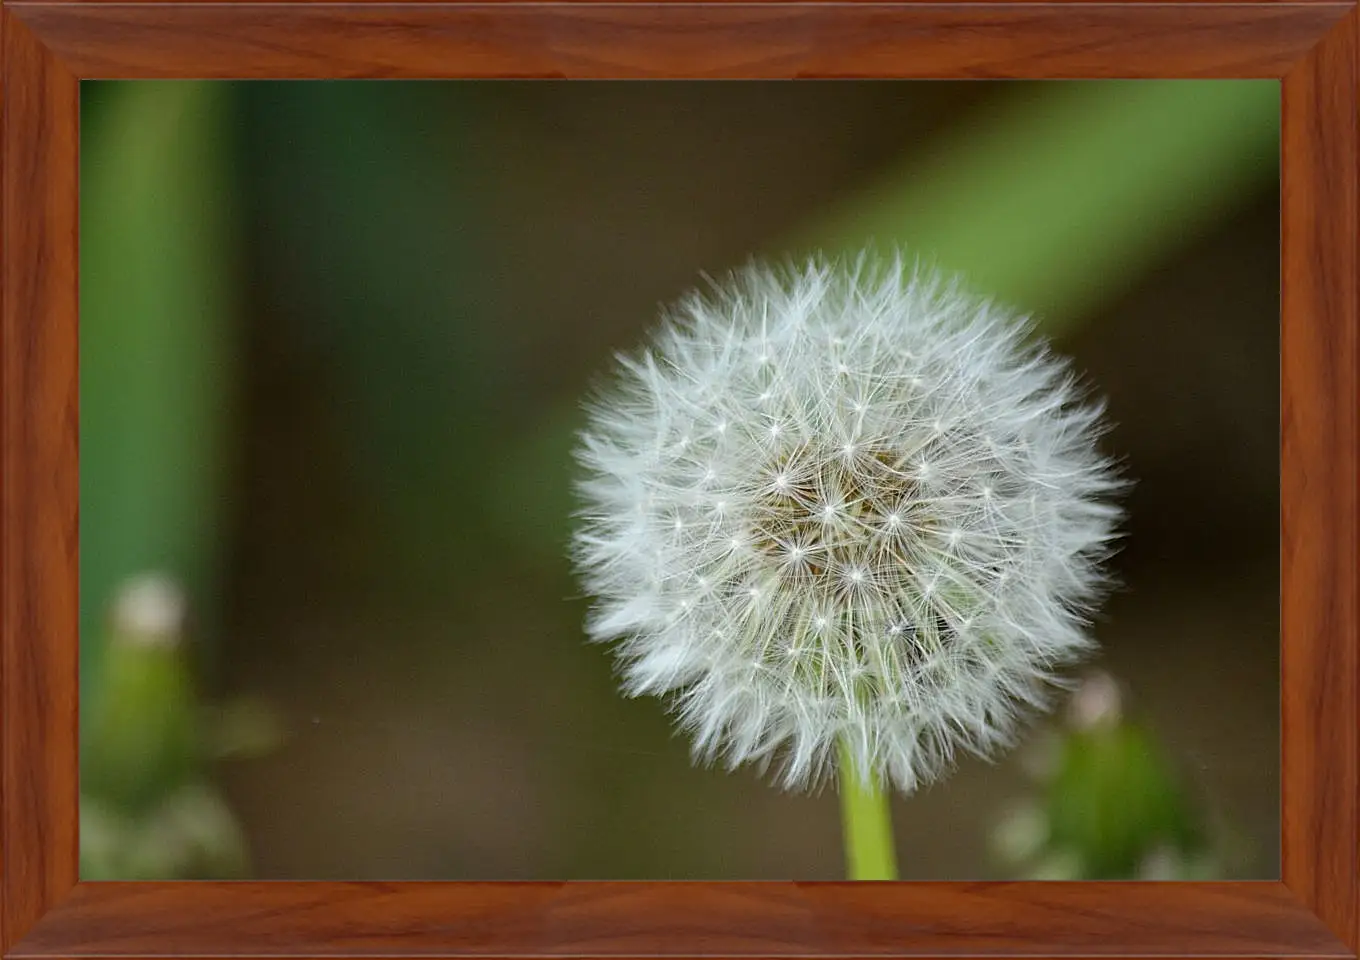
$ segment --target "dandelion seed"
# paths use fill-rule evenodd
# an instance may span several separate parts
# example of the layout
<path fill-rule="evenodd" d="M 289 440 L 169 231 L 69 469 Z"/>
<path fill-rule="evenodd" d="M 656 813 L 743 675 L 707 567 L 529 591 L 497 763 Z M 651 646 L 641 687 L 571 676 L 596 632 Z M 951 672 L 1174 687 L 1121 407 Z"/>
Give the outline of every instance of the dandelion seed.
<path fill-rule="evenodd" d="M 692 295 L 671 310 L 641 357 L 626 362 L 616 383 L 594 403 L 577 454 L 585 475 L 573 557 L 595 604 L 586 627 L 594 640 L 613 643 L 627 693 L 667 696 L 699 759 L 763 764 L 777 758 L 785 787 L 813 787 L 845 761 L 906 793 L 941 776 L 961 751 L 988 757 L 1011 743 L 1022 719 L 1043 706 L 1062 670 L 1092 650 L 1085 622 L 1105 583 L 1100 569 L 1111 548 L 1119 513 L 1110 501 L 1123 485 L 1096 446 L 1101 410 L 1082 399 L 1065 362 L 1028 340 L 1027 321 L 925 270 L 863 260 L 846 266 L 815 260 L 798 269 L 746 268 L 707 296 Z M 659 436 L 684 439 L 666 448 Z"/>

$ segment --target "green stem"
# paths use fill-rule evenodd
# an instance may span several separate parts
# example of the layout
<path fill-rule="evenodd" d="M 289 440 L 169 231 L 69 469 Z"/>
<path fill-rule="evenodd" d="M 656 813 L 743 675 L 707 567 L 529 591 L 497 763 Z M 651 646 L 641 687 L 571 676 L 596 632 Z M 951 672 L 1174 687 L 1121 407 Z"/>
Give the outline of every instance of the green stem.
<path fill-rule="evenodd" d="M 840 793 L 848 878 L 852 880 L 897 880 L 897 868 L 889 799 L 889 794 L 874 783 L 861 778 L 850 749 L 842 742 L 840 753 Z"/>
<path fill-rule="evenodd" d="M 82 101 L 90 111 L 81 126 L 79 345 L 80 677 L 82 695 L 99 690 L 110 608 L 127 579 L 152 571 L 169 575 L 183 586 L 198 630 L 192 650 L 195 667 L 209 668 L 216 651 L 225 498 L 235 434 L 238 335 L 234 260 L 239 251 L 232 140 L 237 124 L 238 87 L 227 82 L 100 81 L 81 88 Z"/>

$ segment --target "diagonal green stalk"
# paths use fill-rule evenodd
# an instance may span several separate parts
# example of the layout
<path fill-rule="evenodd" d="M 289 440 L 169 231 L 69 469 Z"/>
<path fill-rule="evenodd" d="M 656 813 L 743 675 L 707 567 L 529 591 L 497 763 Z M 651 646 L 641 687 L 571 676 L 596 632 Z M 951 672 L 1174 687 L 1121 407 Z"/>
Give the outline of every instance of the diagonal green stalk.
<path fill-rule="evenodd" d="M 890 806 L 890 794 L 870 778 L 862 778 L 849 748 L 843 741 L 840 748 L 839 776 L 844 842 L 847 861 L 847 877 L 852 880 L 897 880 L 897 867 Z"/>
<path fill-rule="evenodd" d="M 900 244 L 949 272 L 961 271 L 971 287 L 1038 315 L 1046 337 L 1060 334 L 1107 303 L 1204 229 L 1279 176 L 1279 84 L 1271 80 L 1135 80 L 1131 81 L 1050 81 L 1020 85 L 932 140 L 931 144 L 780 244 L 780 251 L 855 252 L 868 243 L 887 249 Z"/>

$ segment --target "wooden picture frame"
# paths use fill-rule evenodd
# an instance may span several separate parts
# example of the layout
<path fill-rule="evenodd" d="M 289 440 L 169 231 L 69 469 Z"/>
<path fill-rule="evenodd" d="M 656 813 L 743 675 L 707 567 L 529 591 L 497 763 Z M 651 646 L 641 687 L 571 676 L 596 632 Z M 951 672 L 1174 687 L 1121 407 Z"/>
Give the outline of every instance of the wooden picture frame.
<path fill-rule="evenodd" d="M 5 958 L 164 957 L 1044 956 L 1355 957 L 1360 939 L 1360 703 L 1358 486 L 1357 139 L 1359 17 L 1355 2 L 893 3 L 189 3 L 3 2 L 3 283 L 0 558 L 0 943 Z M 78 501 L 77 288 L 78 81 L 87 78 L 502 77 L 1052 77 L 1274 77 L 1283 81 L 1281 449 L 1282 691 L 1282 878 L 1279 882 L 1183 883 L 79 883 L 77 872 L 77 615 Z"/>

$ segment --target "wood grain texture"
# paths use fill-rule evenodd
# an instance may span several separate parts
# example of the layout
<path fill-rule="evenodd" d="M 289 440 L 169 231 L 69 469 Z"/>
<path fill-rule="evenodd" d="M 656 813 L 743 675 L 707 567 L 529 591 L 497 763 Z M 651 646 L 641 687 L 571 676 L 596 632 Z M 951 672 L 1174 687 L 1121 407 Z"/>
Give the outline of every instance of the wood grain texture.
<path fill-rule="evenodd" d="M 6 948 L 67 893 L 76 880 L 77 747 L 77 345 L 76 326 L 77 180 L 77 80 L 5 9 L 3 16 L 3 265 L 0 269 L 0 461 L 0 702 L 4 720 L 0 732 L 0 935 Z"/>
<path fill-rule="evenodd" d="M 1357 335 L 1360 262 L 1357 258 L 1357 124 L 1360 114 L 1357 92 L 1357 19 L 1354 12 L 1287 75 L 1283 83 L 1282 243 L 1283 247 L 1282 410 L 1282 770 L 1282 873 L 1284 882 L 1353 947 L 1360 941 L 1357 859 L 1360 854 L 1360 813 L 1357 809 L 1360 664 L 1357 635 L 1360 526 L 1357 519 L 1357 450 L 1360 446 Z"/>
<path fill-rule="evenodd" d="M 0 10 L 3 98 L 0 432 L 0 708 L 0 943 L 11 958 L 226 956 L 1065 956 L 1354 957 L 1360 936 L 1357 697 L 1360 693 L 1358 436 L 1357 52 L 1360 30 L 1353 3 L 1089 4 L 1069 1 L 1043 4 L 695 5 L 316 3 L 6 3 Z M 1282 401 L 1283 883 L 1232 884 L 388 884 L 374 883 L 74 884 L 76 869 L 76 693 L 77 475 L 76 287 L 77 77 L 182 77 L 781 76 L 965 77 L 1284 76 Z"/>
<path fill-rule="evenodd" d="M 1350 4 L 961 4 L 937 2 L 899 5 L 803 4 L 777 8 L 768 4 L 653 5 L 228 4 L 9 3 L 10 7 L 74 73 L 87 78 L 186 77 L 315 78 L 478 77 L 564 78 L 689 76 L 713 78 L 994 77 L 1280 77 L 1350 8 Z"/>
<path fill-rule="evenodd" d="M 461 5 L 486 7 L 524 5 L 539 0 L 355 0 L 367 6 L 444 6 Z M 556 6 L 693 6 L 706 0 L 545 0 Z M 215 5 L 251 2 L 255 0 L 136 0 L 141 5 Z M 1252 5 L 1335 5 L 1339 0 L 1245 0 Z M 904 0 L 805 0 L 807 2 L 852 4 L 856 6 L 901 6 Z M 746 5 L 788 6 L 797 0 L 725 0 Z M 1039 0 L 1041 5 L 1090 6 L 1093 0 Z M 54 2 L 77 3 L 82 5 L 113 4 L 126 4 L 129 0 L 54 0 Z M 1121 5 L 1165 5 L 1176 0 L 1116 0 Z M 991 5 L 1035 5 L 1036 0 L 978 0 Z M 1244 0 L 1192 0 L 1195 5 L 1243 5 Z M 282 0 L 290 5 L 304 5 L 317 3 L 334 5 L 338 0 Z M 942 5 L 960 0 L 916 0 L 916 2 Z M 1190 3 L 1176 3 L 1183 7 Z"/>
<path fill-rule="evenodd" d="M 1352 953 L 1282 886 L 1269 883 L 1231 884 L 1127 883 L 1087 884 L 1035 882 L 1006 884 L 664 883 L 405 883 L 85 884 L 7 956 L 14 958 L 197 956 L 496 957 L 745 956 L 1169 956 L 1342 957 Z"/>

